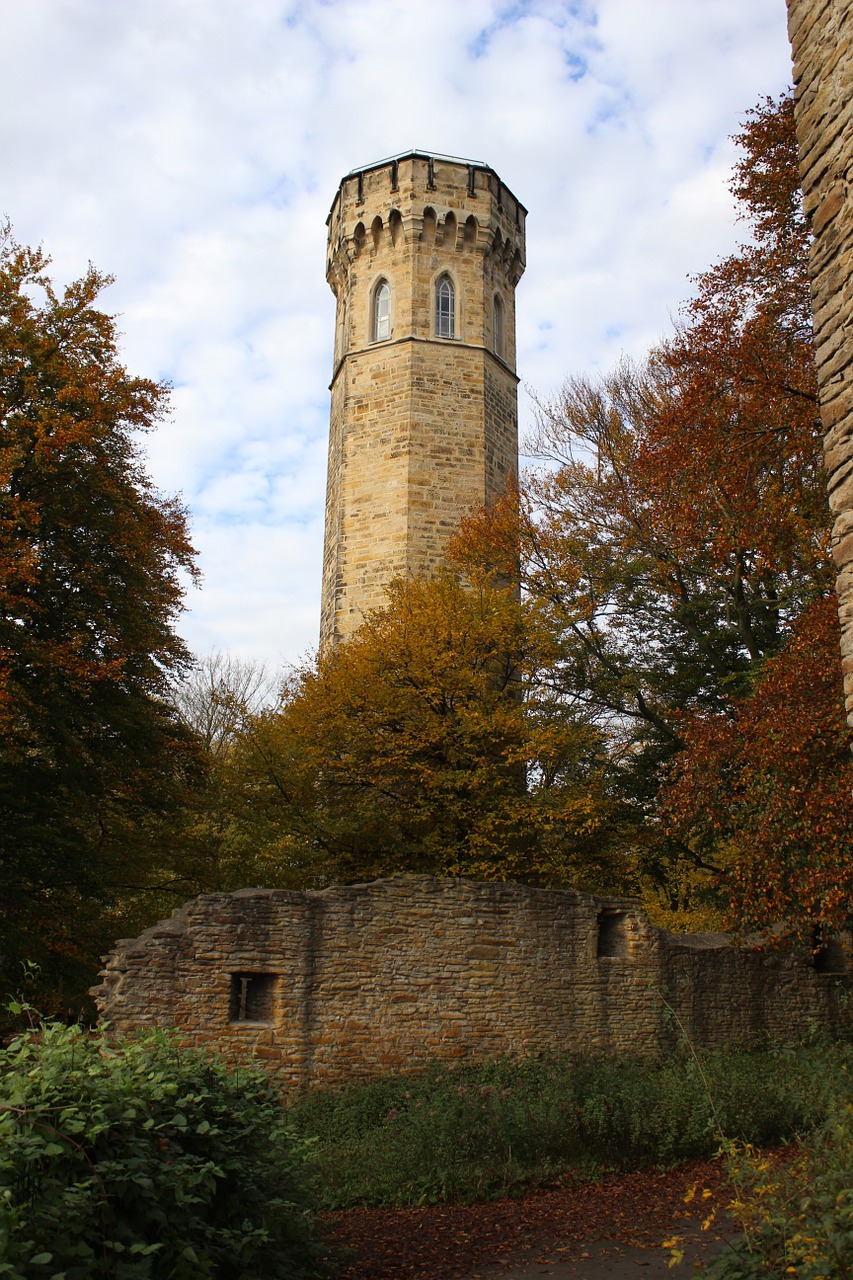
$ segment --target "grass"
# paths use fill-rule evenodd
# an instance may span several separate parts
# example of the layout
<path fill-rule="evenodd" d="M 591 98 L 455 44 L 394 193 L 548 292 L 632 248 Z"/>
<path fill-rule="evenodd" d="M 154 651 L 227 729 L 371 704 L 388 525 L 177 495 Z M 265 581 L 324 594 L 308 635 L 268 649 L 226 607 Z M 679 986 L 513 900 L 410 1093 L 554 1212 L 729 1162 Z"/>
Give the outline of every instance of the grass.
<path fill-rule="evenodd" d="M 595 1176 L 604 1168 L 624 1169 L 650 1165 L 667 1166 L 718 1150 L 720 1135 L 758 1145 L 778 1143 L 822 1124 L 836 1098 L 849 1089 L 848 1071 L 853 1072 L 853 1045 L 825 1045 L 754 1052 L 727 1050 L 693 1056 L 688 1053 L 656 1062 L 610 1057 L 555 1056 L 456 1068 L 435 1064 L 418 1077 L 394 1076 L 339 1089 L 311 1090 L 289 1104 L 289 1122 L 298 1133 L 316 1138 L 319 1179 L 326 1207 L 465 1201 L 520 1193 L 524 1188 L 566 1177 Z M 715 1124 L 704 1075 L 717 1109 Z"/>

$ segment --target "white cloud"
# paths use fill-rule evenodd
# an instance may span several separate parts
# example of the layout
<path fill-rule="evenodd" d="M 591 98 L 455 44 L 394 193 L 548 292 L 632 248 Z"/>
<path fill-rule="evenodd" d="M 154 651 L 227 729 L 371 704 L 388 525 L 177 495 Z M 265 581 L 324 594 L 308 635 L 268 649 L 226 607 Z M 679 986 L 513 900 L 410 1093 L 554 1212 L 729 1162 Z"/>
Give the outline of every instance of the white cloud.
<path fill-rule="evenodd" d="M 3 207 L 22 241 L 45 244 L 61 281 L 80 275 L 89 259 L 118 278 L 103 303 L 120 314 L 127 362 L 135 372 L 169 378 L 175 386 L 172 419 L 146 446 L 155 480 L 166 491 L 180 490 L 191 508 L 206 584 L 190 595 L 182 629 L 197 650 L 217 645 L 255 656 L 294 658 L 316 641 L 333 304 L 324 276 L 326 214 L 341 175 L 353 167 L 414 146 L 469 156 L 493 165 L 528 208 L 528 271 L 518 290 L 519 372 L 546 394 L 568 374 L 607 367 L 624 351 L 637 355 L 665 332 L 693 274 L 730 249 L 739 238 L 726 185 L 734 152 L 729 136 L 759 95 L 779 92 L 791 76 L 783 0 L 522 0 L 433 0 L 428 9 L 399 0 L 137 0 L 41 0 L 0 8 L 0 123 L 4 139 Z"/>

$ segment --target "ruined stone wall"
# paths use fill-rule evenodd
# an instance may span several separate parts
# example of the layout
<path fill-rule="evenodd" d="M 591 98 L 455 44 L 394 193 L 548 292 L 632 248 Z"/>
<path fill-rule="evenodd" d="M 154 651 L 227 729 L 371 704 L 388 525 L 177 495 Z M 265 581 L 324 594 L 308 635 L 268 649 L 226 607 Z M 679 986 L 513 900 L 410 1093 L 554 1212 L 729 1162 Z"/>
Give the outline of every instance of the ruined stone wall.
<path fill-rule="evenodd" d="M 853 164 L 853 18 L 848 0 L 788 0 L 788 24 L 793 53 L 796 94 L 796 117 L 805 208 L 814 234 L 811 263 L 814 328 L 830 504 L 834 514 L 833 552 L 838 570 L 837 586 L 842 634 L 842 664 L 848 721 L 853 725 L 853 386 L 850 381 L 853 346 L 853 210 L 850 187 Z"/>
<path fill-rule="evenodd" d="M 367 610 L 385 603 L 385 588 L 393 576 L 429 572 L 442 562 L 447 539 L 467 512 L 493 501 L 517 475 L 518 444 L 515 357 L 515 287 L 524 269 L 526 211 L 490 168 L 412 153 L 347 176 L 341 184 L 329 216 L 327 277 L 337 299 L 335 352 L 330 423 L 321 633 L 322 645 L 353 633 Z M 441 335 L 436 304 L 437 284 L 444 275 L 452 281 L 455 293 L 454 333 Z M 391 291 L 386 331 L 375 330 L 375 297 L 383 282 Z"/>
<path fill-rule="evenodd" d="M 816 972 L 809 955 L 735 948 L 724 935 L 674 936 L 653 927 L 635 901 L 493 883 L 402 876 L 367 884 L 309 892 L 250 890 L 199 897 L 135 940 L 120 942 L 107 960 L 97 995 L 101 1013 L 118 1032 L 146 1026 L 176 1026 L 190 1043 L 215 1046 L 231 1062 L 253 1053 L 288 1085 L 337 1082 L 423 1067 L 429 1060 L 473 1061 L 552 1050 L 651 1053 L 672 1047 L 678 1034 L 658 995 L 663 991 L 695 1044 L 786 1042 L 814 1024 L 838 1030 L 849 1026 L 848 978 Z"/>

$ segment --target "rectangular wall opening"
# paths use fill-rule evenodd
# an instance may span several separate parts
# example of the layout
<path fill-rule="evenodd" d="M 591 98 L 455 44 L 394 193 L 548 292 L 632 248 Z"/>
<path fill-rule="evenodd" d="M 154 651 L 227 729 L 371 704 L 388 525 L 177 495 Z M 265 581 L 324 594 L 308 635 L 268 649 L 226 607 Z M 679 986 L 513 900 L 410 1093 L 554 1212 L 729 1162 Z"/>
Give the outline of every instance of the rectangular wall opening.
<path fill-rule="evenodd" d="M 812 933 L 812 953 L 814 969 L 819 973 L 840 975 L 848 972 L 848 936 L 842 935 L 828 938 L 820 926 L 816 926 Z"/>
<path fill-rule="evenodd" d="M 231 977 L 229 1020 L 234 1023 L 248 1022 L 257 1023 L 269 1023 L 273 1022 L 274 1003 L 277 975 L 266 973 L 234 973 Z"/>
<path fill-rule="evenodd" d="M 612 909 L 605 909 L 599 913 L 597 923 L 597 941 L 596 954 L 597 958 L 606 958 L 627 959 L 630 955 L 628 932 L 628 916 L 626 912 Z"/>

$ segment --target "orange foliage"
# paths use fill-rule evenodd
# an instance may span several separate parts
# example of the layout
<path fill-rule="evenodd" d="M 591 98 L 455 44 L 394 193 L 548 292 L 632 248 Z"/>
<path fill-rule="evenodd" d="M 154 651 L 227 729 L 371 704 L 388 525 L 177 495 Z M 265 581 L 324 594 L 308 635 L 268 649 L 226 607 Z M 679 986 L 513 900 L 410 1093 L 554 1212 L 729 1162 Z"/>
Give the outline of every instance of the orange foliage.
<path fill-rule="evenodd" d="M 766 922 L 780 914 L 839 923 L 847 885 L 846 732 L 839 718 L 841 674 L 828 595 L 834 580 L 811 330 L 807 226 L 801 207 L 792 96 L 787 95 L 749 112 L 732 188 L 751 237 L 740 250 L 698 277 L 681 326 L 638 367 L 625 363 L 599 380 L 575 378 L 541 408 L 533 449 L 547 464 L 525 476 L 519 494 L 467 523 L 454 552 L 462 563 L 485 562 L 516 578 L 554 640 L 551 686 L 570 705 L 583 705 L 607 742 L 613 778 L 635 820 L 625 825 L 626 859 L 635 859 L 640 882 L 659 917 L 712 915 L 715 875 L 738 923 Z M 808 797 L 768 748 L 773 741 L 810 765 Z M 703 801 L 718 815 L 718 827 L 702 825 Z M 722 763 L 730 759 L 738 783 L 732 794 Z M 658 787 L 668 777 L 665 823 Z M 766 811 L 756 798 L 763 787 L 773 798 Z M 820 664 L 809 658 L 809 643 L 819 646 Z"/>
<path fill-rule="evenodd" d="M 801 210 L 792 97 L 767 101 L 752 113 L 739 141 L 744 149 L 733 186 L 754 237 L 751 243 L 698 278 L 698 295 L 686 309 L 686 323 L 654 356 L 668 382 L 667 394 L 658 398 L 634 457 L 635 481 L 645 495 L 649 519 L 671 545 L 687 555 L 706 548 L 716 564 L 737 563 L 743 588 L 763 597 L 763 615 L 754 622 L 772 636 L 774 611 L 783 607 L 792 579 L 828 580 L 828 521 L 822 467 L 821 434 L 811 330 L 807 226 Z M 767 647 L 747 623 L 741 630 L 743 643 L 754 659 Z"/>
<path fill-rule="evenodd" d="M 819 922 L 830 931 L 848 926 L 853 889 L 852 731 L 845 724 L 839 674 L 839 628 L 835 596 L 816 600 L 798 620 L 788 643 L 758 671 L 750 694 L 725 715 L 698 717 L 683 730 L 687 748 L 678 758 L 661 800 L 673 834 L 709 859 L 726 862 L 721 882 L 732 923 L 741 928 L 762 928 L 781 920 L 806 928 Z"/>
<path fill-rule="evenodd" d="M 170 678 L 189 658 L 173 627 L 182 599 L 181 571 L 194 569 L 182 505 L 157 495 L 142 466 L 137 434 L 154 426 L 166 413 L 166 388 L 129 374 L 118 361 L 115 322 L 94 305 L 107 280 L 93 269 L 58 296 L 46 274 L 48 263 L 41 253 L 16 246 L 7 229 L 0 228 L 0 880 L 0 955 L 13 971 L 16 954 L 53 962 L 66 978 L 73 962 L 94 960 L 107 939 L 97 934 L 104 910 L 122 886 L 137 886 L 158 878 L 145 828 L 174 803 L 177 781 L 192 755 L 188 742 L 166 702 Z"/>

